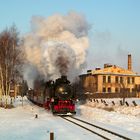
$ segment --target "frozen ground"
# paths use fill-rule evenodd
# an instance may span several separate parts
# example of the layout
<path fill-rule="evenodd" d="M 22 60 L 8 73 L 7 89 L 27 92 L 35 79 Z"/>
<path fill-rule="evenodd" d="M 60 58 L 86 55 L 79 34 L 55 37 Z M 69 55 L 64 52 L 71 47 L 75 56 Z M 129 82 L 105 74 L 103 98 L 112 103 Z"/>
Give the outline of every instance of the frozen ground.
<path fill-rule="evenodd" d="M 55 138 L 55 140 L 87 140 L 85 139 L 92 140 L 101 140 L 101 138 L 86 131 L 79 127 L 65 121 L 58 117 L 52 116 L 53 115 L 49 112 L 48 112 L 42 108 L 36 106 L 31 103 L 25 98 L 24 99 L 24 105 L 22 108 L 22 104 L 19 98 L 17 98 L 15 104 L 16 108 L 10 109 L 6 109 L 0 108 L 0 140 L 49 140 L 49 134 L 50 132 L 54 132 Z M 135 140 L 139 140 L 140 136 L 140 104 L 136 107 L 132 106 L 128 107 L 123 107 L 123 108 L 118 105 L 114 106 L 112 111 L 108 111 L 102 103 L 98 103 L 89 102 L 88 101 L 86 105 L 77 105 L 77 113 L 76 117 L 79 117 L 89 121 L 120 133 L 129 136 Z M 35 114 L 38 114 L 39 118 L 35 120 Z M 112 105 L 107 106 L 112 108 Z"/>
<path fill-rule="evenodd" d="M 103 104 L 99 98 L 97 103 L 97 101 L 94 102 L 93 100 L 91 101 L 86 101 L 88 102 L 84 105 L 77 106 L 77 108 L 78 116 L 95 123 L 100 123 L 105 127 L 113 129 L 118 132 L 128 133 L 131 138 L 131 135 L 133 139 L 140 139 L 140 99 L 138 98 L 126 98 L 125 101 L 129 102 L 129 106 L 123 105 L 125 106 L 121 106 L 119 101 L 123 99 L 102 99 L 105 100 L 106 104 L 108 104 L 107 107 L 104 103 Z M 132 101 L 135 101 L 137 105 L 138 106 L 134 106 L 132 102 Z M 115 103 L 115 105 L 112 104 L 112 101 L 116 102 Z"/>

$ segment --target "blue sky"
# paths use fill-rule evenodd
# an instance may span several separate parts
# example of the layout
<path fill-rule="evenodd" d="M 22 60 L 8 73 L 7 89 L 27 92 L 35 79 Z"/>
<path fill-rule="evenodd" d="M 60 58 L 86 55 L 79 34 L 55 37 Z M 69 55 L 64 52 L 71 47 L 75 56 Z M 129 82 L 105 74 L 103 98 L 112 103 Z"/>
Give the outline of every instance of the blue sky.
<path fill-rule="evenodd" d="M 52 15 L 56 13 L 65 14 L 70 11 L 74 11 L 79 12 L 85 15 L 88 21 L 92 26 L 89 36 L 91 43 L 88 52 L 88 64 L 87 69 L 95 68 L 97 66 L 101 67 L 105 63 L 111 63 L 127 68 L 127 54 L 130 53 L 132 54 L 133 62 L 133 67 L 134 71 L 140 72 L 140 62 L 139 64 L 140 57 L 139 52 L 140 54 L 140 0 L 0 0 L 0 31 L 4 29 L 5 27 L 10 26 L 15 23 L 21 33 L 24 34 L 30 30 L 30 23 L 31 17 L 37 15 L 47 17 Z"/>

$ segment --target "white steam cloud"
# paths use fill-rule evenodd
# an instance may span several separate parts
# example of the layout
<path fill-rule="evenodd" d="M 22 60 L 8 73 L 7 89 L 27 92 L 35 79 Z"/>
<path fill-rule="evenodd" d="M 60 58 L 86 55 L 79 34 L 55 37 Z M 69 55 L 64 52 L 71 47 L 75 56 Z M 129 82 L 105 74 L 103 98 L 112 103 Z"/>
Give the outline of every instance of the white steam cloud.
<path fill-rule="evenodd" d="M 27 62 L 24 67 L 24 79 L 27 80 L 29 86 L 33 88 L 33 81 L 37 78 L 39 77 L 45 79 L 43 80 L 47 80 L 51 79 L 53 80 L 63 75 L 67 75 L 70 80 L 74 80 L 75 77 L 79 75 L 83 68 L 85 68 L 86 64 L 86 52 L 89 45 L 88 34 L 89 29 L 89 25 L 86 20 L 84 16 L 80 14 L 73 12 L 69 12 L 66 16 L 58 15 L 51 16 L 47 18 L 41 17 L 33 17 L 31 23 L 32 31 L 24 37 L 24 49 L 25 55 Z"/>

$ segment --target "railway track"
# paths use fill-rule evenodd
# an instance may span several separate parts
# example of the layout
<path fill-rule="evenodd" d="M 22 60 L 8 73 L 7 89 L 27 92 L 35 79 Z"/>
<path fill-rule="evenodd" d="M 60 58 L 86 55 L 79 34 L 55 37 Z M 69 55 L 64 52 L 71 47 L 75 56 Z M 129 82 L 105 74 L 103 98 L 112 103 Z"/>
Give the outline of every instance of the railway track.
<path fill-rule="evenodd" d="M 101 127 L 90 123 L 74 117 L 70 117 L 62 116 L 60 117 L 63 118 L 63 119 L 72 123 L 86 130 L 91 132 L 92 133 L 97 135 L 106 140 L 113 140 L 111 139 L 116 140 L 133 140 L 127 137 L 117 133 Z"/>

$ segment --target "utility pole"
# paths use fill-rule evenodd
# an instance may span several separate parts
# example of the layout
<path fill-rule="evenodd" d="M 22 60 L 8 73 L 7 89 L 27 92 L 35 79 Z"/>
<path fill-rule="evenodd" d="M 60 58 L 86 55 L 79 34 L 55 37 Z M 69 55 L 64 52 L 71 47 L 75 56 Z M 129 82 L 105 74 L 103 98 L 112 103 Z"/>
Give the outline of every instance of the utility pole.
<path fill-rule="evenodd" d="M 23 107 L 23 94 L 25 94 L 23 93 L 25 91 L 22 89 L 22 91 L 21 91 L 21 97 L 22 97 L 22 107 Z M 23 85 L 22 85 L 23 86 Z M 23 88 L 23 87 L 22 88 Z"/>
<path fill-rule="evenodd" d="M 23 94 L 22 96 L 22 108 L 23 106 Z"/>

